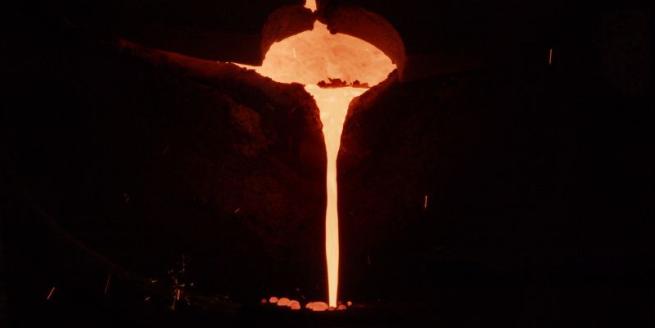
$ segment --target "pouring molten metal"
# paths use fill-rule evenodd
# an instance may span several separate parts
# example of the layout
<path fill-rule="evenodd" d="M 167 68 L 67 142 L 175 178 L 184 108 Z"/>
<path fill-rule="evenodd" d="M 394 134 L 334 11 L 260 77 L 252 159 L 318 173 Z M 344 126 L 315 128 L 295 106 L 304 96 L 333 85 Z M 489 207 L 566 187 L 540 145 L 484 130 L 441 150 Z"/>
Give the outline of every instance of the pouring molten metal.
<path fill-rule="evenodd" d="M 320 111 L 327 154 L 327 202 L 325 226 L 325 239 L 329 300 L 329 307 L 337 308 L 337 297 L 339 274 L 339 243 L 337 193 L 337 157 L 340 145 L 342 129 L 351 100 L 363 94 L 368 88 L 383 81 L 396 67 L 382 51 L 362 40 L 345 34 L 331 34 L 325 25 L 317 21 L 311 31 L 306 31 L 273 44 L 267 53 L 262 65 L 257 67 L 241 65 L 255 70 L 260 74 L 282 83 L 300 83 L 304 85 L 307 92 L 313 96 Z M 315 1 L 307 1 L 305 7 L 315 11 L 316 7 Z"/>

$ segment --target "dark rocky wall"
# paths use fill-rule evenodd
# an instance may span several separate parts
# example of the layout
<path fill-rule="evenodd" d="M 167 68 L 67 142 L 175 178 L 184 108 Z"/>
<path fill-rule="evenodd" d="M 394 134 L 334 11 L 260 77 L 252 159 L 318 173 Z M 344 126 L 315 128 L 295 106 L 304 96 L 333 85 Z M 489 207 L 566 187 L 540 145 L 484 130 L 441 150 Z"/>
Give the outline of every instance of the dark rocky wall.
<path fill-rule="evenodd" d="M 478 326 L 485 322 L 513 318 L 519 327 L 536 319 L 539 325 L 568 325 L 571 319 L 611 326 L 628 322 L 637 324 L 649 318 L 643 307 L 652 290 L 652 239 L 651 204 L 653 154 L 644 152 L 653 136 L 649 118 L 653 99 L 625 97 L 621 91 L 582 69 L 541 66 L 527 74 L 492 69 L 407 83 L 392 82 L 363 96 L 351 106 L 342 141 L 339 170 L 342 247 L 342 291 L 347 298 L 418 299 L 437 305 L 433 308 L 439 316 L 464 325 Z M 427 210 L 423 208 L 425 194 L 429 197 Z M 533 318 L 542 313 L 544 321 Z"/>
<path fill-rule="evenodd" d="M 177 56 L 178 66 L 170 65 L 169 55 L 120 44 L 89 42 L 71 35 L 69 39 L 59 39 L 55 48 L 32 67 L 39 75 L 13 75 L 10 88 L 14 106 L 8 117 L 13 126 L 9 134 L 17 147 L 12 147 L 15 158 L 13 177 L 18 188 L 26 188 L 36 204 L 54 217 L 63 228 L 92 248 L 128 270 L 145 275 L 163 274 L 180 254 L 186 254 L 201 285 L 237 295 L 260 295 L 274 288 L 293 290 L 299 286 L 306 292 L 320 295 L 322 286 L 316 286 L 323 271 L 322 250 L 317 240 L 322 240 L 325 155 L 317 109 L 310 96 L 298 85 L 282 85 L 235 66 Z M 187 74 L 188 66 L 202 75 Z M 53 264 L 54 259 L 46 259 L 42 265 Z"/>

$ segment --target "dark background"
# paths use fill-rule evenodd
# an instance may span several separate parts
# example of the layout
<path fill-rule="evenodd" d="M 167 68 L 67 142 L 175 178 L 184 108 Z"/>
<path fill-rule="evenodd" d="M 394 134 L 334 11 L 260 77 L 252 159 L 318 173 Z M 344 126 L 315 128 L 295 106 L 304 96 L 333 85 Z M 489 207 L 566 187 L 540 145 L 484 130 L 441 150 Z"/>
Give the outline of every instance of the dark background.
<path fill-rule="evenodd" d="M 426 320 L 435 325 L 477 326 L 499 324 L 521 327 L 596 326 L 651 326 L 655 315 L 653 216 L 653 87 L 655 18 L 648 2 L 626 1 L 604 4 L 578 4 L 567 1 L 334 1 L 322 1 L 320 14 L 328 18 L 335 7 L 355 5 L 379 14 L 394 26 L 403 40 L 408 62 L 419 63 L 430 76 L 394 76 L 360 100 L 345 126 L 339 165 L 342 254 L 342 298 L 368 305 L 373 314 L 358 318 L 356 312 L 337 325 L 382 326 L 381 318 L 400 325 Z M 39 323 L 112 326 L 116 324 L 173 325 L 165 306 L 140 308 L 145 294 L 167 299 L 166 288 L 143 285 L 152 278 L 163 281 L 184 253 L 196 295 L 217 295 L 236 304 L 252 304 L 269 295 L 287 295 L 304 300 L 324 299 L 322 233 L 324 155 L 313 104 L 296 88 L 254 78 L 244 85 L 223 74 L 208 81 L 116 48 L 118 38 L 200 59 L 260 63 L 261 28 L 273 10 L 303 1 L 67 1 L 3 4 L 2 37 L 2 242 L 0 268 L 0 325 L 30 326 Z M 302 317 L 304 321 L 246 310 L 211 316 L 199 309 L 190 322 L 200 325 L 215 321 L 314 325 L 325 318 Z M 113 276 L 110 296 L 103 293 L 107 276 Z M 53 301 L 44 300 L 52 285 L 58 287 Z M 547 65 L 548 48 L 553 48 L 553 64 Z"/>

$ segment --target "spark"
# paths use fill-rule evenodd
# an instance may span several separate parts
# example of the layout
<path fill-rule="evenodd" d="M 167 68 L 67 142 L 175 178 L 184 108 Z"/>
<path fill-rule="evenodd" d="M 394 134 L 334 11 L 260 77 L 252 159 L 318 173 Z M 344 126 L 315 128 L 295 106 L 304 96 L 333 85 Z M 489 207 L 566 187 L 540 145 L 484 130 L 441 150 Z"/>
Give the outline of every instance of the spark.
<path fill-rule="evenodd" d="M 52 287 L 51 287 L 48 294 L 46 298 L 47 301 L 50 301 L 52 298 L 56 290 L 56 287 L 54 286 Z"/>
<path fill-rule="evenodd" d="M 110 287 L 112 276 L 111 274 L 108 274 L 104 290 L 104 295 L 107 295 Z"/>

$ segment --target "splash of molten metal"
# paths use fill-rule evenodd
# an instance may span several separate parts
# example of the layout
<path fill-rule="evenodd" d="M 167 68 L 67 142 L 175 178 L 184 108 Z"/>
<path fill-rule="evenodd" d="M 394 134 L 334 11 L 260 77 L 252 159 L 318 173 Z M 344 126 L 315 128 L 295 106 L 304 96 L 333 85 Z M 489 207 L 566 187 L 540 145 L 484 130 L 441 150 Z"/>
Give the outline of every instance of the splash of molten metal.
<path fill-rule="evenodd" d="M 340 145 L 342 129 L 351 100 L 364 93 L 369 85 L 375 85 L 386 79 L 389 73 L 396 67 L 384 53 L 372 45 L 360 39 L 342 34 L 331 34 L 323 23 L 316 22 L 313 29 L 290 37 L 272 45 L 266 55 L 262 65 L 257 67 L 241 65 L 255 70 L 262 75 L 267 76 L 278 82 L 289 83 L 294 82 L 304 84 L 306 91 L 313 96 L 320 111 L 327 154 L 327 202 L 325 228 L 325 241 L 328 281 L 329 307 L 337 307 L 337 297 L 339 273 L 339 243 L 337 193 L 337 157 Z M 316 7 L 315 1 L 308 0 L 305 6 L 314 11 Z"/>
<path fill-rule="evenodd" d="M 306 0 L 305 5 L 305 7 L 313 11 L 316 11 L 317 7 L 316 0 Z"/>

